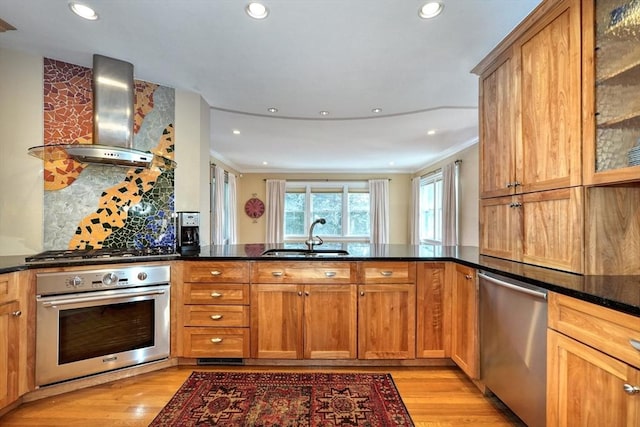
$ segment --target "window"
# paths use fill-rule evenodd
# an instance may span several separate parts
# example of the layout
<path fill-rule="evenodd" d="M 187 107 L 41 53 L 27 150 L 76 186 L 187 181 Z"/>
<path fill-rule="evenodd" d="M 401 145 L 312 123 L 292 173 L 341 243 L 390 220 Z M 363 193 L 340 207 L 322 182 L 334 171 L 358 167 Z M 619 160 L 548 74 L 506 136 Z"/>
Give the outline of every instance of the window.
<path fill-rule="evenodd" d="M 326 240 L 353 240 L 368 241 L 370 232 L 369 192 L 367 181 L 348 183 L 327 182 L 317 183 L 287 182 L 285 200 L 285 241 L 293 241 L 306 240 L 311 223 L 318 218 L 324 218 L 327 222 L 323 225 L 317 225 L 316 232 Z"/>
<path fill-rule="evenodd" d="M 420 180 L 420 239 L 421 243 L 442 243 L 442 228 L 443 182 L 442 171 L 428 175 Z"/>

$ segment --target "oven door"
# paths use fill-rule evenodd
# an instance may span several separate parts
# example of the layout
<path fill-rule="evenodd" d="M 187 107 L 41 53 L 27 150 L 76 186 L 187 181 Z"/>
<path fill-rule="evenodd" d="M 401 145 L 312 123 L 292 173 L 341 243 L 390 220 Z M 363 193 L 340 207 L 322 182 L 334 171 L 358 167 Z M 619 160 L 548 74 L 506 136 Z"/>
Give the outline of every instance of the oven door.
<path fill-rule="evenodd" d="M 42 297 L 37 297 L 36 364 L 36 385 L 41 386 L 166 358 L 169 356 L 169 303 L 170 285 L 163 285 Z"/>

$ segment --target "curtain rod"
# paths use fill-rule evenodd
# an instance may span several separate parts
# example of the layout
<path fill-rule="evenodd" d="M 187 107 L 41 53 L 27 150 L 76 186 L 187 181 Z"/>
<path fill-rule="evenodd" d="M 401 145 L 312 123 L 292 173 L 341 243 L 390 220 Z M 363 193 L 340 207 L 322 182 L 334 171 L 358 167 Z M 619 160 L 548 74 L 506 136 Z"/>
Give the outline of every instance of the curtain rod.
<path fill-rule="evenodd" d="M 386 180 L 391 181 L 391 178 L 366 178 L 362 179 L 284 179 L 285 181 L 290 182 L 362 182 L 379 179 L 380 180 Z M 263 179 L 265 182 L 269 179 Z"/>

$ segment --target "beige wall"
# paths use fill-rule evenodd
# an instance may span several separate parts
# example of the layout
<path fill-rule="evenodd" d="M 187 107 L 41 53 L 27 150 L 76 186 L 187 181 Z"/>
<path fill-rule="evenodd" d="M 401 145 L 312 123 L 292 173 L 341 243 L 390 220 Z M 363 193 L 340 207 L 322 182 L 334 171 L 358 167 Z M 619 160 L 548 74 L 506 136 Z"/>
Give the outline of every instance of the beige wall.
<path fill-rule="evenodd" d="M 479 238 L 479 157 L 479 147 L 477 143 L 418 172 L 413 176 L 419 176 L 436 170 L 448 163 L 457 160 L 462 160 L 460 168 L 460 201 L 459 224 L 459 244 L 465 246 L 478 246 Z"/>
<path fill-rule="evenodd" d="M 266 186 L 265 179 L 289 179 L 293 180 L 316 179 L 328 179 L 337 181 L 348 179 L 360 179 L 365 180 L 375 178 L 390 178 L 390 244 L 408 244 L 408 216 L 411 174 L 386 174 L 382 173 L 373 175 L 329 174 L 243 174 L 238 180 L 238 243 L 244 244 L 264 242 L 266 234 L 265 221 L 264 215 L 255 222 L 244 213 L 244 203 L 255 194 L 259 198 L 265 202 L 266 196 Z"/>
<path fill-rule="evenodd" d="M 27 154 L 27 148 L 43 144 L 43 58 L 41 57 L 0 48 L 0 255 L 25 255 L 42 251 L 43 237 L 43 170 L 41 161 Z"/>

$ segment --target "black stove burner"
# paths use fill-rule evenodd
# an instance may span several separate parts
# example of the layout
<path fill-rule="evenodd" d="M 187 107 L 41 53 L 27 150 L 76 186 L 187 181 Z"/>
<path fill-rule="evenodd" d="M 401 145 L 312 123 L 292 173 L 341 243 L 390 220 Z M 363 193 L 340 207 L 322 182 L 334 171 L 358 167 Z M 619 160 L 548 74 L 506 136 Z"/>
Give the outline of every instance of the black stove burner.
<path fill-rule="evenodd" d="M 53 250 L 47 251 L 25 258 L 26 263 L 51 262 L 67 262 L 83 260 L 133 258 L 173 255 L 176 253 L 173 247 L 151 247 L 147 248 L 108 248 L 77 250 Z"/>

